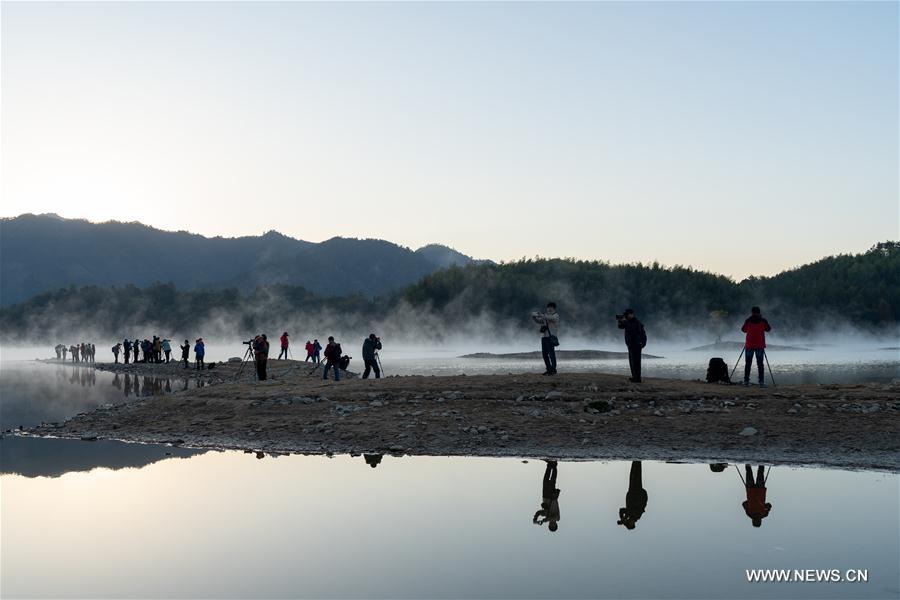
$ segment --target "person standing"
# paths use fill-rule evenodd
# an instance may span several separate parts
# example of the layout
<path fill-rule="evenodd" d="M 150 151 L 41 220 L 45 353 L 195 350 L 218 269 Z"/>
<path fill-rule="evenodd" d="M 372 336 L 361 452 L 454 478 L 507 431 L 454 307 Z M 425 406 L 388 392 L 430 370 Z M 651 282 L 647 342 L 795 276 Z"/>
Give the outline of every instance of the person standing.
<path fill-rule="evenodd" d="M 184 344 L 180 346 L 182 354 L 181 359 L 182 357 L 183 367 L 185 369 L 189 368 L 189 362 L 190 344 L 188 340 L 184 340 Z"/>
<path fill-rule="evenodd" d="M 119 355 L 121 348 L 121 344 L 117 342 L 111 349 L 114 355 L 114 363 L 118 365 L 119 359 Z"/>
<path fill-rule="evenodd" d="M 743 385 L 749 386 L 753 357 L 755 356 L 758 369 L 758 379 L 760 387 L 766 387 L 765 380 L 765 370 L 764 363 L 766 343 L 766 332 L 772 331 L 769 323 L 761 314 L 761 309 L 755 305 L 751 310 L 751 315 L 745 321 L 741 329 L 746 335 L 745 342 L 745 365 Z"/>
<path fill-rule="evenodd" d="M 257 376 L 259 381 L 263 381 L 267 379 L 267 363 L 269 348 L 266 334 L 256 335 L 253 341 L 253 347 Z"/>
<path fill-rule="evenodd" d="M 382 349 L 382 344 L 380 339 L 373 332 L 364 341 L 362 347 L 362 352 L 365 368 L 362 378 L 367 379 L 371 371 L 374 371 L 376 380 L 381 377 L 381 373 L 377 358 L 377 350 Z"/>
<path fill-rule="evenodd" d="M 546 369 L 543 375 L 550 376 L 557 374 L 557 363 L 555 349 L 559 344 L 558 337 L 559 316 L 555 302 L 549 302 L 544 312 L 536 312 L 531 315 L 534 322 L 540 325 L 541 341 L 541 350 L 542 356 Z"/>
<path fill-rule="evenodd" d="M 327 345 L 324 350 L 325 364 L 323 371 L 323 380 L 327 380 L 329 371 L 333 366 L 334 372 L 334 379 L 336 382 L 340 380 L 340 362 L 342 353 L 342 349 L 339 343 L 336 342 L 333 336 L 329 336 Z"/>
<path fill-rule="evenodd" d="M 751 465 L 745 465 L 745 483 L 746 499 L 742 504 L 746 514 L 751 520 L 753 527 L 761 527 L 762 520 L 768 516 L 771 510 L 772 504 L 766 502 L 766 488 L 765 467 L 759 464 L 756 478 L 754 479 Z"/>
<path fill-rule="evenodd" d="M 646 346 L 647 338 L 644 326 L 635 316 L 635 311 L 629 308 L 624 311 L 623 315 L 617 315 L 618 324 L 618 328 L 624 330 L 624 338 L 628 352 L 631 375 L 630 381 L 634 383 L 641 383 L 641 357 L 642 349 Z"/>
<path fill-rule="evenodd" d="M 313 354 L 313 360 L 314 364 L 320 364 L 320 354 L 322 351 L 322 347 L 320 343 L 317 339 L 314 339 L 313 346 L 314 353 Z"/>
<path fill-rule="evenodd" d="M 153 342 L 153 346 L 154 362 L 158 364 L 162 362 L 162 345 L 160 337 L 154 336 Z"/>
<path fill-rule="evenodd" d="M 289 342 L 289 335 L 287 331 L 285 331 L 280 338 L 280 352 L 278 358 L 280 360 L 283 354 L 285 360 L 289 359 L 288 358 Z"/>
<path fill-rule="evenodd" d="M 306 362 L 314 359 L 314 352 L 315 352 L 313 343 L 309 340 L 305 343 L 305 348 L 307 355 L 305 361 Z"/>
<path fill-rule="evenodd" d="M 132 347 L 131 343 L 126 337 L 123 342 L 123 352 L 124 364 L 129 364 L 129 360 Z"/>
<path fill-rule="evenodd" d="M 164 338 L 161 342 L 161 347 L 163 352 L 165 356 L 165 362 L 167 365 L 170 361 L 171 347 L 170 340 Z"/>
<path fill-rule="evenodd" d="M 64 345 L 61 345 L 61 350 L 62 360 L 66 362 L 67 358 L 68 347 Z"/>
<path fill-rule="evenodd" d="M 195 343 L 194 349 L 196 365 L 196 370 L 203 370 L 204 366 L 205 349 L 205 345 L 202 338 L 198 338 Z"/>

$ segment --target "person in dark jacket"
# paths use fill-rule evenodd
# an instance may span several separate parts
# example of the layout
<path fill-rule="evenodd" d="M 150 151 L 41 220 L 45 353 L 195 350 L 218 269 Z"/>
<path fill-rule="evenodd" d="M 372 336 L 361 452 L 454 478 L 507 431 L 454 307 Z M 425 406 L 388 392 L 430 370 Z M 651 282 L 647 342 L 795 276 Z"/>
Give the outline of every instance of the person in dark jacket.
<path fill-rule="evenodd" d="M 318 339 L 314 339 L 313 344 L 313 352 L 314 350 L 313 359 L 313 364 L 320 364 L 320 354 L 322 351 L 322 347 Z"/>
<path fill-rule="evenodd" d="M 334 379 L 336 382 L 340 380 L 340 362 L 342 353 L 342 349 L 339 343 L 336 342 L 333 336 L 329 336 L 327 345 L 324 351 L 324 356 L 326 361 L 323 370 L 323 379 L 327 381 L 329 369 L 333 368 L 334 372 Z"/>
<path fill-rule="evenodd" d="M 255 360 L 257 376 L 259 381 L 263 381 L 267 379 L 267 363 L 269 348 L 266 334 L 262 334 L 255 337 L 253 343 L 254 356 Z"/>
<path fill-rule="evenodd" d="M 760 387 L 765 387 L 765 376 L 764 359 L 766 344 L 765 333 L 771 331 L 771 327 L 766 319 L 762 317 L 761 310 L 757 305 L 751 308 L 751 316 L 746 319 L 741 329 L 746 335 L 745 344 L 745 357 L 744 386 L 750 386 L 750 376 L 753 358 L 755 356 L 758 369 L 758 379 Z"/>
<path fill-rule="evenodd" d="M 195 343 L 194 350 L 195 354 L 196 368 L 198 370 L 203 370 L 205 365 L 204 366 L 205 352 L 205 346 L 204 342 L 202 338 L 198 338 Z"/>
<path fill-rule="evenodd" d="M 635 317 L 635 313 L 633 309 L 627 308 L 618 320 L 618 328 L 623 329 L 626 346 L 628 351 L 631 374 L 630 382 L 641 383 L 641 357 L 642 349 L 646 346 L 647 338 L 643 324 Z"/>
<path fill-rule="evenodd" d="M 558 338 L 560 317 L 555 302 L 549 302 L 544 312 L 536 312 L 532 314 L 532 320 L 540 326 L 539 332 L 541 333 L 541 351 L 546 371 L 542 374 L 549 377 L 557 374 L 556 346 L 560 343 Z"/>
<path fill-rule="evenodd" d="M 183 368 L 189 368 L 189 362 L 190 344 L 188 340 L 184 340 L 184 344 L 179 346 L 181 350 L 182 354 L 181 358 L 183 363 Z"/>
<path fill-rule="evenodd" d="M 632 461 L 629 477 L 629 486 L 626 495 L 625 507 L 619 509 L 619 519 L 616 524 L 625 526 L 629 530 L 633 530 L 637 522 L 645 512 L 648 499 L 648 495 L 646 491 L 642 486 L 642 461 Z"/>
<path fill-rule="evenodd" d="M 121 349 L 121 345 L 122 344 L 118 343 L 111 348 L 112 352 L 114 355 L 114 363 L 118 364 L 119 360 L 119 354 Z"/>
<path fill-rule="evenodd" d="M 132 345 L 130 341 L 125 337 L 123 344 L 123 354 L 124 364 L 129 364 L 130 353 L 132 349 Z"/>
<path fill-rule="evenodd" d="M 373 332 L 369 337 L 364 340 L 362 347 L 362 355 L 365 365 L 365 369 L 362 378 L 367 379 L 371 371 L 374 371 L 376 379 L 381 377 L 381 373 L 377 359 L 377 350 L 383 349 L 381 341 Z"/>

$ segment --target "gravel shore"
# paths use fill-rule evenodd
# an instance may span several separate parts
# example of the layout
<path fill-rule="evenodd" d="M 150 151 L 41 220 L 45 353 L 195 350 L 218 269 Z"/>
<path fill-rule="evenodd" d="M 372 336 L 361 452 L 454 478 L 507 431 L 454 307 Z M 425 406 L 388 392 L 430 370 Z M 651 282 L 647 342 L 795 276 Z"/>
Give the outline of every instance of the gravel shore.
<path fill-rule="evenodd" d="M 251 364 L 239 372 L 239 365 L 224 363 L 201 374 L 208 386 L 94 410 L 59 424 L 43 424 L 27 432 L 34 435 L 163 443 L 209 448 L 230 448 L 271 452 L 335 453 L 388 453 L 549 457 L 576 459 L 645 459 L 816 465 L 900 471 L 900 384 L 782 386 L 764 389 L 652 378 L 635 385 L 622 376 L 584 373 L 544 377 L 535 374 L 449 377 L 417 376 L 362 380 L 353 376 L 339 382 L 321 380 L 321 371 L 312 372 L 309 362 L 270 361 L 270 381 L 256 383 Z M 95 368 L 166 377 L 198 376 L 176 365 L 123 365 L 95 364 Z"/>

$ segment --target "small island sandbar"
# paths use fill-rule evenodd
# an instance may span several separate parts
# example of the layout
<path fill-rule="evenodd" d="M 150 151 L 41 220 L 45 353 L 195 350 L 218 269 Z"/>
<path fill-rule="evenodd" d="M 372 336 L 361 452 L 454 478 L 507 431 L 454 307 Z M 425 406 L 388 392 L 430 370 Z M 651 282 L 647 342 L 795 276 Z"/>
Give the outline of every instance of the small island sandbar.
<path fill-rule="evenodd" d="M 228 448 L 273 452 L 334 453 L 366 452 L 429 455 L 542 456 L 575 459 L 645 459 L 803 464 L 900 472 L 900 384 L 796 385 L 763 389 L 664 379 L 648 379 L 642 384 L 630 384 L 624 376 L 598 373 L 570 373 L 548 378 L 536 374 L 460 376 L 396 376 L 378 380 L 349 378 L 340 382 L 326 381 L 307 362 L 271 361 L 269 381 L 256 382 L 248 367 L 239 373 L 240 364 L 219 363 L 205 386 L 175 393 L 149 397 L 80 414 L 63 423 L 45 423 L 20 434 L 172 444 L 203 448 Z M 192 376 L 175 365 L 99 365 L 95 368 L 160 376 Z"/>

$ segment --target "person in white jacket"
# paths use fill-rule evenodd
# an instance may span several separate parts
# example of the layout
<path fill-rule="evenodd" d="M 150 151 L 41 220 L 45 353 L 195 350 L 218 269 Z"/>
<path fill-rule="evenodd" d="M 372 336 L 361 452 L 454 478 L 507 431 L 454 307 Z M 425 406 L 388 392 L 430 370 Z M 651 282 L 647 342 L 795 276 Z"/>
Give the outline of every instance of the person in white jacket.
<path fill-rule="evenodd" d="M 559 344 L 558 339 L 559 316 L 555 302 L 548 302 L 545 312 L 536 312 L 532 314 L 532 318 L 536 323 L 540 325 L 541 341 L 541 350 L 546 369 L 543 375 L 548 376 L 557 375 L 557 364 L 555 351 L 555 347 Z"/>

